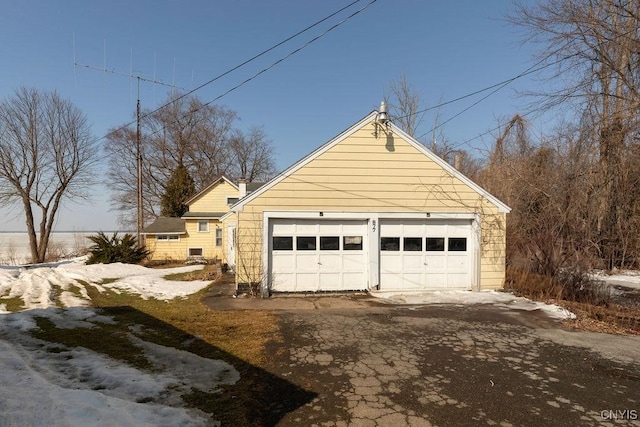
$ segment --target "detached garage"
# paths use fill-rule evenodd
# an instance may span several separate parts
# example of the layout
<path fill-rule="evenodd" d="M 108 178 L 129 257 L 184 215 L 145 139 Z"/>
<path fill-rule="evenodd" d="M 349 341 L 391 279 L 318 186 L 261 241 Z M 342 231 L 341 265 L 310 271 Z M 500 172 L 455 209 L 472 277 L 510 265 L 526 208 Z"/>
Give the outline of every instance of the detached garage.
<path fill-rule="evenodd" d="M 505 221 L 509 208 L 387 120 L 376 110 L 359 122 L 283 172 L 276 178 L 232 207 L 237 216 L 236 279 L 239 286 L 250 284 L 260 286 L 263 296 L 278 292 L 369 291 L 413 291 L 455 289 L 494 289 L 503 287 L 505 268 Z"/>

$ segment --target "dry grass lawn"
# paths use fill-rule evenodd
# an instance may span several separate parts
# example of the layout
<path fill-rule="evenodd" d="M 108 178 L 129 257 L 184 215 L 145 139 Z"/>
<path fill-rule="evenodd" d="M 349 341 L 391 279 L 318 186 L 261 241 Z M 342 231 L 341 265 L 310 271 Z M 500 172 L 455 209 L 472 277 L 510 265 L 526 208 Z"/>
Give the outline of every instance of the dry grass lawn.
<path fill-rule="evenodd" d="M 133 344 L 129 338 L 132 333 L 142 339 L 150 342 L 191 352 L 205 358 L 224 360 L 232 365 L 240 374 L 240 379 L 236 384 L 209 392 L 195 390 L 182 396 L 185 404 L 211 414 L 224 425 L 260 425 L 274 416 L 269 406 L 282 389 L 287 390 L 290 385 L 275 378 L 263 368 L 266 360 L 265 347 L 268 342 L 280 341 L 275 316 L 269 312 L 256 310 L 215 312 L 206 307 L 201 301 L 208 289 L 203 290 L 186 298 L 167 301 L 152 299 L 145 300 L 136 295 L 110 291 L 100 292 L 94 287 L 83 283 L 92 301 L 92 305 L 115 320 L 115 324 L 96 324 L 94 328 L 60 329 L 46 318 L 37 319 L 39 328 L 31 333 L 38 338 L 59 344 L 61 348 L 81 346 L 144 370 L 154 370 L 152 364 L 147 361 L 144 352 Z M 182 279 L 196 280 L 210 277 L 211 269 L 206 268 L 199 273 L 183 275 Z M 227 276 L 223 275 L 209 287 L 221 286 Z M 18 301 L 2 301 L 17 306 Z M 173 280 L 181 279 L 174 275 Z"/>

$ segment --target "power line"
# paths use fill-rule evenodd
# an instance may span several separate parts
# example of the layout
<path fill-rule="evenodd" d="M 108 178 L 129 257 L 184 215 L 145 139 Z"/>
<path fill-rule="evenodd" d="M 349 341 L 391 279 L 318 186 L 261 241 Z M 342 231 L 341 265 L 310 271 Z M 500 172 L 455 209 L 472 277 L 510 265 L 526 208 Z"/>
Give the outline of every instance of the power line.
<path fill-rule="evenodd" d="M 418 114 L 450 104 L 473 96 L 487 91 L 493 89 L 491 92 L 445 121 L 435 126 L 427 132 L 417 138 L 421 138 L 454 119 L 467 111 L 516 80 L 528 75 L 535 73 L 564 61 L 566 58 L 560 59 L 539 67 L 538 66 L 549 58 L 549 56 L 547 56 L 528 68 L 528 69 L 513 77 L 471 93 L 431 107 L 426 108 L 413 114 Z"/>
<path fill-rule="evenodd" d="M 223 97 L 247 83 L 248 83 L 287 59 L 310 45 L 331 31 L 339 27 L 352 18 L 365 10 L 378 0 L 372 0 L 364 6 L 318 35 L 283 57 L 282 57 L 268 66 L 220 95 L 206 103 L 202 106 L 207 106 Z"/>
<path fill-rule="evenodd" d="M 80 64 L 75 61 L 75 49 L 74 52 L 74 67 L 82 67 L 93 70 L 104 72 L 105 74 L 109 73 L 126 77 L 137 79 L 136 125 L 136 134 L 135 143 L 136 151 L 137 193 L 137 222 L 136 229 L 137 243 L 140 248 L 143 243 L 141 237 L 141 233 L 144 226 L 143 197 L 142 178 L 142 165 L 141 136 L 141 121 L 140 98 L 140 82 L 143 81 L 170 87 L 174 88 L 176 87 L 160 81 L 144 78 L 138 75 L 134 75 L 133 70 L 128 74 L 123 73 L 113 70 L 106 69 L 106 61 L 104 69 L 84 64 Z"/>
<path fill-rule="evenodd" d="M 471 142 L 482 137 L 499 130 L 505 125 L 501 124 L 484 132 L 461 142 L 451 146 L 452 149 L 455 149 L 464 145 L 467 145 Z M 526 117 L 531 115 L 539 111 L 545 107 L 540 107 L 523 113 L 519 113 L 520 117 Z M 637 106 L 633 105 L 623 108 L 620 112 L 628 112 L 637 110 Z M 605 120 L 601 118 L 592 123 L 597 126 Z"/>
<path fill-rule="evenodd" d="M 259 53 L 211 79 L 153 110 L 143 115 L 140 119 L 144 119 L 153 114 L 171 105 L 181 99 L 197 91 L 222 78 L 261 57 L 286 43 L 335 16 L 363 0 L 356 0 L 316 22 L 288 37 L 267 49 L 264 50 Z M 99 139 L 104 139 L 110 134 L 120 131 L 136 123 L 136 121 L 132 121 L 108 133 Z M 372 0 L 365 8 L 376 1 L 378 0 Z"/>
<path fill-rule="evenodd" d="M 198 108 L 194 108 L 179 118 L 182 119 L 194 113 L 198 112 L 202 108 L 208 106 L 244 85 L 255 79 L 302 50 L 362 12 L 378 0 L 370 0 L 367 4 L 349 15 L 300 46 L 248 78 L 241 82 L 209 101 L 203 104 Z M 188 94 L 185 94 L 148 113 L 141 116 L 141 119 L 143 119 L 175 102 L 180 99 L 184 98 Z M 104 139 L 110 135 L 125 129 L 137 122 L 133 121 L 110 132 L 99 139 Z M 161 126 L 160 128 L 145 137 L 153 136 L 165 130 L 167 126 Z M 111 156 L 113 153 L 102 156 L 99 160 L 103 160 Z M 330 17 L 336 15 L 337 12 L 317 23 L 324 21 Z M 362 0 L 358 0 L 348 5 L 350 6 Z M 307 28 L 312 28 L 315 24 Z M 196 89 L 188 93 L 193 93 Z M 343 7 L 340 11 L 345 10 Z"/>
<path fill-rule="evenodd" d="M 541 66 L 538 66 L 557 53 L 558 48 L 524 71 L 513 77 L 448 101 L 423 109 L 409 115 L 397 117 L 399 118 L 421 113 L 463 100 L 493 89 L 493 91 L 419 137 L 420 138 L 451 121 L 516 80 L 528 75 L 535 73 L 579 55 L 587 50 L 582 50 L 570 56 L 561 58 Z M 260 57 L 332 17 L 361 1 L 357 0 L 348 5 L 269 48 L 212 79 L 150 112 L 145 114 L 143 119 L 162 109 L 234 71 Z M 261 75 L 306 47 L 364 10 L 378 0 L 373 0 L 369 3 L 301 46 L 245 80 L 201 106 L 207 106 L 218 100 Z M 459 143 L 456 147 L 461 146 L 501 128 L 502 124 L 492 129 Z M 136 122 L 131 122 L 115 130 L 100 138 L 103 139 L 110 134 L 122 130 Z M 520 115 L 526 116 L 540 110 L 539 108 Z M 165 129 L 164 125 L 150 135 L 154 135 Z M 181 118 L 199 110 L 195 109 L 184 115 Z M 110 157 L 107 155 L 102 158 Z M 627 35 L 623 34 L 618 37 Z"/>
<path fill-rule="evenodd" d="M 427 132 L 419 136 L 418 139 L 430 133 L 459 116 L 516 80 L 527 75 L 537 72 L 570 59 L 586 53 L 589 49 L 583 49 L 569 56 L 563 57 L 539 67 L 538 66 L 549 59 L 571 43 L 569 40 L 564 46 L 556 48 L 533 65 L 523 72 L 514 77 L 452 100 L 400 117 L 398 118 L 404 118 L 419 114 L 478 94 L 496 88 L 494 90 L 479 100 L 473 103 L 445 121 L 435 126 Z M 633 29 L 616 37 L 617 38 L 623 38 L 637 30 Z M 525 116 L 542 109 L 545 107 L 540 107 L 521 115 Z M 492 131 L 488 131 L 477 137 L 472 138 L 467 141 L 471 141 Z M 499 129 L 502 126 L 499 126 L 493 130 Z M 454 146 L 457 147 L 464 144 L 464 143 Z"/>
<path fill-rule="evenodd" d="M 110 132 L 98 139 L 98 141 L 107 137 L 111 134 L 127 129 L 132 123 L 137 123 L 138 159 L 138 174 L 137 178 L 138 182 L 138 233 L 140 233 L 142 213 L 141 209 L 142 205 L 141 199 L 142 195 L 141 186 L 141 160 L 139 144 L 140 138 L 140 129 L 139 125 L 141 120 L 170 105 L 243 66 L 278 47 L 285 43 L 343 11 L 362 0 L 357 0 L 300 31 L 268 49 L 267 49 L 227 71 L 188 92 L 177 97 L 141 117 L 139 109 L 139 100 L 138 103 L 136 121 L 127 124 L 115 130 Z M 204 104 L 201 108 L 209 105 L 226 95 L 246 84 L 302 50 L 333 30 L 337 28 L 375 3 L 378 0 L 372 0 L 366 5 L 330 27 L 310 40 L 252 76 L 226 91 L 212 100 Z M 106 154 L 96 161 L 102 161 L 112 156 L 118 151 Z M 167 128 L 163 126 L 148 136 L 152 136 Z M 199 110 L 199 107 L 182 116 L 182 118 Z M 94 68 L 89 66 L 84 66 L 87 68 Z M 75 50 L 74 52 L 74 63 L 75 61 Z M 139 77 L 138 82 L 143 78 Z"/>

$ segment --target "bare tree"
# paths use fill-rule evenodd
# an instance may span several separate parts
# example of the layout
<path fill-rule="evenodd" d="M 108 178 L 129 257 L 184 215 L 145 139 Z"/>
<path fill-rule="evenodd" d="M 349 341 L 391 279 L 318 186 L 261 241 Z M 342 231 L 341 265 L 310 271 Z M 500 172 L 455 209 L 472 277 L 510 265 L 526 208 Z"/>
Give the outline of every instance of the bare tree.
<path fill-rule="evenodd" d="M 69 101 L 62 98 L 56 93 L 46 93 L 31 89 L 23 88 L 16 91 L 14 95 L 0 104 L 0 201 L 11 204 L 21 204 L 24 212 L 33 263 L 45 262 L 51 232 L 60 206 L 64 199 L 78 199 L 86 196 L 85 191 L 92 182 L 91 175 L 96 149 L 87 120 L 83 113 Z"/>
<path fill-rule="evenodd" d="M 261 128 L 252 128 L 247 135 L 239 131 L 234 136 L 230 142 L 230 147 L 233 154 L 235 171 L 234 175 L 244 178 L 249 182 L 258 181 L 264 181 L 270 178 L 274 175 L 276 170 L 275 166 L 273 148 L 263 129 Z"/>
<path fill-rule="evenodd" d="M 413 137 L 422 122 L 425 113 L 421 111 L 422 107 L 422 100 L 419 94 L 413 86 L 409 83 L 405 74 L 402 74 L 398 80 L 393 81 L 389 84 L 388 93 L 384 98 L 389 107 L 391 118 L 400 128 L 408 134 Z"/>
<path fill-rule="evenodd" d="M 238 178 L 245 172 L 250 173 L 249 179 L 268 175 L 273 168 L 273 155 L 271 144 L 262 130 L 253 130 L 246 136 L 233 127 L 238 118 L 235 112 L 224 107 L 204 104 L 195 96 L 184 97 L 172 92 L 166 102 L 167 106 L 152 113 L 146 111 L 143 115 L 141 135 L 143 155 L 143 210 L 146 223 L 160 214 L 160 201 L 172 172 L 181 164 L 186 168 L 195 183 L 196 189 L 200 190 L 222 174 L 232 179 Z M 110 168 L 108 175 L 113 205 L 120 213 L 120 223 L 129 225 L 134 223 L 137 201 L 136 155 L 135 150 L 135 132 L 127 128 L 119 128 L 108 134 L 106 150 L 109 155 Z"/>
<path fill-rule="evenodd" d="M 598 165 L 599 182 L 594 190 L 598 193 L 597 219 L 592 225 L 598 232 L 598 249 L 609 268 L 621 263 L 620 245 L 624 245 L 624 234 L 629 218 L 636 214 L 634 198 L 624 191 L 632 187 L 621 170 L 638 145 L 634 137 L 639 128 L 638 113 L 640 104 L 640 2 L 624 0 L 548 0 L 530 7 L 518 6 L 511 21 L 529 30 L 529 39 L 542 45 L 541 57 L 548 65 L 554 65 L 554 71 L 546 76 L 553 84 L 549 90 L 536 93 L 543 107 L 550 108 L 562 105 L 565 110 L 578 111 L 583 133 L 596 141 L 599 148 Z"/>
<path fill-rule="evenodd" d="M 533 145 L 528 135 L 526 123 L 516 114 L 506 125 L 498 136 L 487 165 L 479 176 L 479 183 L 509 205 L 512 209 L 507 226 L 507 259 L 510 266 L 543 274 L 553 274 L 563 262 L 560 258 L 564 252 L 557 250 L 564 224 L 558 219 L 559 211 L 556 204 L 559 156 L 557 151 L 547 144 Z"/>

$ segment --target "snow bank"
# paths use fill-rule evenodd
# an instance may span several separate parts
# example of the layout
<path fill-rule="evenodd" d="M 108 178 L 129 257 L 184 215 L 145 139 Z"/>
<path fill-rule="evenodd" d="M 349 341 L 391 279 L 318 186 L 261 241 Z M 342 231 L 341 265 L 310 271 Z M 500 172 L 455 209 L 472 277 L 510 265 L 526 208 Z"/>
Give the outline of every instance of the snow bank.
<path fill-rule="evenodd" d="M 461 305 L 474 304 L 491 304 L 504 306 L 513 309 L 529 311 L 540 310 L 552 318 L 561 320 L 568 319 L 576 319 L 575 314 L 563 308 L 553 304 L 547 304 L 540 302 L 536 302 L 526 298 L 515 296 L 506 292 L 488 291 L 475 292 L 469 291 L 435 291 L 433 292 L 373 292 L 372 295 L 390 304 L 409 304 L 413 305 L 436 304 L 457 304 Z"/>
<path fill-rule="evenodd" d="M 204 267 L 200 265 L 166 269 L 152 269 L 136 265 L 118 263 L 85 265 L 86 257 L 38 266 L 0 267 L 0 303 L 2 303 L 1 297 L 20 298 L 24 301 L 24 307 L 30 309 L 56 306 L 56 294 L 59 303 L 65 307 L 90 306 L 89 298 L 85 288 L 79 281 L 85 282 L 101 290 L 109 288 L 117 292 L 127 292 L 139 295 L 144 299 L 151 298 L 167 300 L 192 294 L 207 286 L 210 281 L 169 281 L 162 278 L 168 274 L 190 272 Z M 111 283 L 101 284 L 104 279 L 117 279 Z M 0 313 L 6 311 L 6 307 L 0 306 Z"/>

